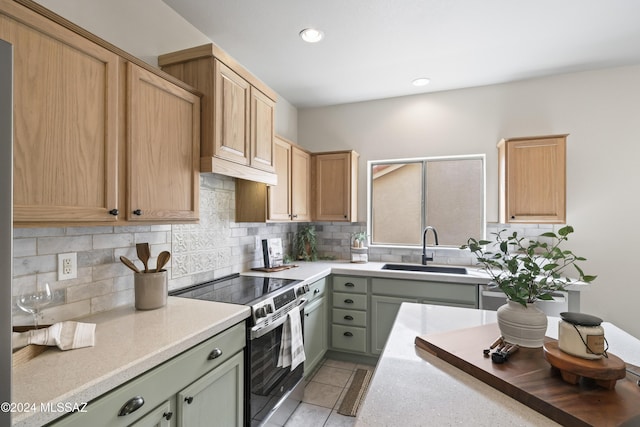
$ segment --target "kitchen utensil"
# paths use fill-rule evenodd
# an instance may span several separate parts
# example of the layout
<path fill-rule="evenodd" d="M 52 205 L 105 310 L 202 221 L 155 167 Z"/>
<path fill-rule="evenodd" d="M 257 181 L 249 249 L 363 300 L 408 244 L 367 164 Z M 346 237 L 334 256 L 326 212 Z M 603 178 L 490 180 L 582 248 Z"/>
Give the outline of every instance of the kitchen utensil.
<path fill-rule="evenodd" d="M 163 251 L 158 255 L 157 262 L 157 266 L 156 271 L 159 272 L 161 271 L 170 259 L 171 256 L 169 251 Z"/>
<path fill-rule="evenodd" d="M 144 267 L 144 271 L 146 274 L 149 270 L 148 269 L 148 261 L 151 256 L 150 253 L 150 247 L 148 243 L 139 243 L 137 244 L 136 245 L 136 249 L 138 258 L 143 262 Z"/>
<path fill-rule="evenodd" d="M 129 268 L 136 273 L 140 273 L 140 271 L 131 260 L 123 256 L 120 256 L 120 258 L 121 262 L 127 266 Z"/>

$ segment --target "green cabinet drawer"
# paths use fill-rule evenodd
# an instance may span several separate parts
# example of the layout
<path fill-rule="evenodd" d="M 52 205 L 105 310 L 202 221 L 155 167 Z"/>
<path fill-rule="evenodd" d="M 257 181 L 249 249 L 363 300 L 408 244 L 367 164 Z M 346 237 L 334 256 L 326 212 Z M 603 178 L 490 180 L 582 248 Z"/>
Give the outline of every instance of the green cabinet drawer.
<path fill-rule="evenodd" d="M 338 324 L 353 326 L 360 326 L 365 327 L 366 325 L 367 316 L 365 311 L 361 311 L 335 308 L 332 311 L 332 322 Z"/>
<path fill-rule="evenodd" d="M 309 292 L 304 296 L 311 302 L 318 298 L 324 296 L 326 287 L 326 283 L 327 279 L 323 278 L 309 285 Z"/>
<path fill-rule="evenodd" d="M 345 326 L 333 324 L 332 327 L 332 347 L 338 350 L 342 350 L 365 353 L 367 349 L 366 334 L 366 328 Z"/>
<path fill-rule="evenodd" d="M 366 310 L 367 306 L 367 294 L 353 294 L 334 292 L 333 295 L 333 308 L 341 308 L 361 310 Z"/>
<path fill-rule="evenodd" d="M 362 277 L 342 276 L 333 276 L 333 288 L 334 292 L 336 291 L 341 292 L 360 293 L 365 294 L 367 291 L 367 278 Z"/>

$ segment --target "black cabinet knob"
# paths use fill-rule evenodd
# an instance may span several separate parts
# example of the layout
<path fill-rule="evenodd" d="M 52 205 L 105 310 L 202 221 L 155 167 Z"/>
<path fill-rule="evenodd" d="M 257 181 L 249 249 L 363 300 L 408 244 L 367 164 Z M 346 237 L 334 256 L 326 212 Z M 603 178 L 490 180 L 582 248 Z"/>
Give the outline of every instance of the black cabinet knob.
<path fill-rule="evenodd" d="M 142 211 L 139 209 L 137 209 L 133 211 L 133 214 L 139 216 L 143 215 L 142 214 Z"/>
<path fill-rule="evenodd" d="M 184 399 L 187 404 L 191 404 L 193 401 L 193 397 L 191 396 L 187 397 L 184 398 L 186 399 Z"/>
<path fill-rule="evenodd" d="M 172 418 L 173 414 L 173 412 L 166 412 L 163 414 L 163 418 L 164 418 L 168 421 Z"/>
<path fill-rule="evenodd" d="M 109 215 L 110 214 L 114 216 L 117 216 L 119 214 L 119 210 L 117 209 L 113 209 L 109 211 Z"/>

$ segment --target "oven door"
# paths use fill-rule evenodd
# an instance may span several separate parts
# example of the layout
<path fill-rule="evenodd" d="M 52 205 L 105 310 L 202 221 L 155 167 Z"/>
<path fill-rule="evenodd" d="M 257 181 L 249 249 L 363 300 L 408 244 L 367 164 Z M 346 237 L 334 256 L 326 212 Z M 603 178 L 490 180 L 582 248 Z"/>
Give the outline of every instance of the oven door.
<path fill-rule="evenodd" d="M 304 362 L 297 366 L 293 371 L 288 367 L 277 367 L 281 344 L 283 327 L 289 316 L 285 315 L 267 327 L 257 330 L 250 330 L 249 350 L 249 385 L 250 397 L 249 406 L 251 421 L 251 426 L 257 426 L 266 422 L 277 410 L 289 396 L 292 391 L 301 383 L 304 369 Z M 306 301 L 291 309 L 299 312 L 302 327 L 304 331 L 304 308 Z"/>

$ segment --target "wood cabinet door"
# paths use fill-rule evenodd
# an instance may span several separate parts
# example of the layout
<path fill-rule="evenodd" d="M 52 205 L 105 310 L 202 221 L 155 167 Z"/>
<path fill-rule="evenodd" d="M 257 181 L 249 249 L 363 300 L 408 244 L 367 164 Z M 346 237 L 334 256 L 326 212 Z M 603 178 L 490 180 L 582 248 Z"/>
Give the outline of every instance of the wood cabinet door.
<path fill-rule="evenodd" d="M 117 220 L 117 130 L 118 56 L 68 30 L 12 2 L 6 2 L 0 15 L 0 37 L 14 45 L 14 221 L 17 225 L 58 222 L 101 222 Z"/>
<path fill-rule="evenodd" d="M 565 186 L 566 177 L 565 168 L 566 136 L 555 137 L 512 140 L 506 142 L 506 164 L 505 203 L 506 213 L 505 218 L 507 222 L 516 223 L 565 223 Z"/>
<path fill-rule="evenodd" d="M 311 188 L 310 184 L 311 162 L 311 155 L 308 153 L 294 146 L 293 145 L 291 155 L 291 198 L 292 196 L 291 209 L 292 219 L 295 221 L 302 221 L 306 222 L 311 221 Z"/>
<path fill-rule="evenodd" d="M 210 425 L 229 426 L 243 426 L 244 394 L 244 353 L 240 352 L 177 394 L 178 416 L 177 427 L 206 426 Z"/>
<path fill-rule="evenodd" d="M 318 154 L 315 159 L 316 163 L 316 212 L 315 220 L 322 221 L 345 221 L 349 219 L 350 215 L 350 178 L 351 174 L 350 167 L 350 153 L 333 153 L 331 154 Z"/>
<path fill-rule="evenodd" d="M 274 147 L 274 164 L 278 182 L 276 186 L 272 186 L 268 187 L 269 219 L 277 221 L 291 221 L 291 164 L 292 146 L 287 142 L 279 138 L 275 138 Z"/>
<path fill-rule="evenodd" d="M 274 172 L 274 162 L 273 158 L 274 142 L 274 126 L 275 102 L 258 90 L 252 86 L 250 90 L 251 100 L 251 151 L 250 149 L 251 157 L 250 165 L 255 168 L 271 172 Z"/>
<path fill-rule="evenodd" d="M 127 219 L 135 221 L 183 220 L 198 220 L 199 173 L 200 103 L 199 97 L 129 62 L 127 71 L 128 75 L 127 153 L 128 199 Z"/>
<path fill-rule="evenodd" d="M 250 84 L 220 61 L 215 59 L 214 67 L 215 71 L 215 121 L 216 127 L 214 137 L 214 156 L 245 165 L 249 165 L 250 111 Z"/>

